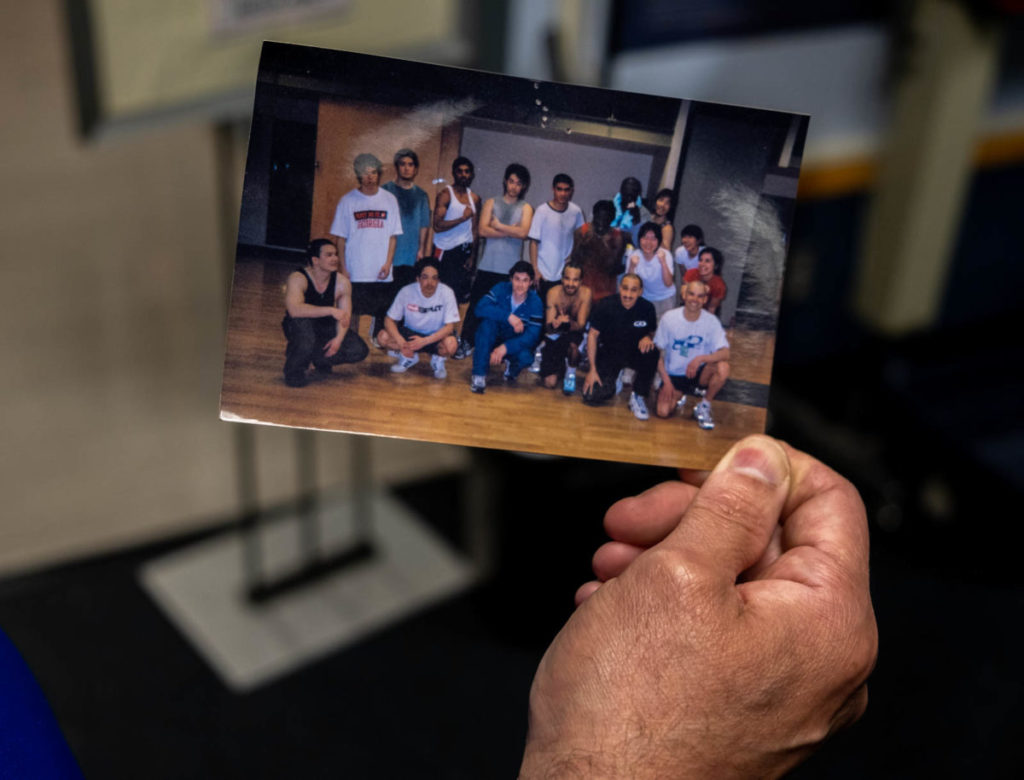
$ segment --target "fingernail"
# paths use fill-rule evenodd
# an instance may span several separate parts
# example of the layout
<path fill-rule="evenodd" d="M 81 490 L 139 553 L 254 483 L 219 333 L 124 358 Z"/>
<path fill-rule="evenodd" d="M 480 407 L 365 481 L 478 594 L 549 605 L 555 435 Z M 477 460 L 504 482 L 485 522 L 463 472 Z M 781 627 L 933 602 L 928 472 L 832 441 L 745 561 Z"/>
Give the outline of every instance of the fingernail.
<path fill-rule="evenodd" d="M 767 437 L 752 437 L 741 442 L 734 447 L 727 468 L 732 472 L 746 475 L 765 482 L 774 487 L 781 485 L 789 475 L 788 459 L 781 447 L 773 440 Z"/>

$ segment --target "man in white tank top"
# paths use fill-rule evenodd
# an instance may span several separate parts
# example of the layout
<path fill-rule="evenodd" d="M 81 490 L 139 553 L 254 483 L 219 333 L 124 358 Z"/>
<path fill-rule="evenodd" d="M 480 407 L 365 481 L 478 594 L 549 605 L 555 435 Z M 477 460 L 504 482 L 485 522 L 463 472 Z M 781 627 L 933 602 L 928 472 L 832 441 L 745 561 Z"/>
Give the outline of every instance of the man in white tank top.
<path fill-rule="evenodd" d="M 433 220 L 434 236 L 434 256 L 441 261 L 441 282 L 452 288 L 459 303 L 466 303 L 469 299 L 470 287 L 475 261 L 481 198 L 469 189 L 476 171 L 470 159 L 460 156 L 452 162 L 453 183 L 438 193 L 435 204 Z"/>

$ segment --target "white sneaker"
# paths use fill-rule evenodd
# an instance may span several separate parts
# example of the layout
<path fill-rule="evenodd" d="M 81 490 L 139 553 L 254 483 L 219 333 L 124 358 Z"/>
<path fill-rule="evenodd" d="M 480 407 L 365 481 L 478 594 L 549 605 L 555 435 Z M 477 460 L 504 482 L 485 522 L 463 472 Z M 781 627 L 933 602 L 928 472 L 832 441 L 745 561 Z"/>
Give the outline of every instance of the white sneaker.
<path fill-rule="evenodd" d="M 539 345 L 535 352 L 534 356 L 534 360 L 529 368 L 529 372 L 536 374 L 540 372 L 541 366 L 541 362 L 542 350 Z"/>
<path fill-rule="evenodd" d="M 649 419 L 649 413 L 644 399 L 634 392 L 630 394 L 629 404 L 629 408 L 637 420 L 645 420 Z"/>
<path fill-rule="evenodd" d="M 712 416 L 710 403 L 707 400 L 703 400 L 693 408 L 693 415 L 700 428 L 706 430 L 712 430 L 715 426 Z"/>
<path fill-rule="evenodd" d="M 396 373 L 404 373 L 411 367 L 415 365 L 420 361 L 418 355 L 417 355 L 411 358 L 407 358 L 403 356 L 399 357 L 398 361 L 390 367 L 391 372 Z"/>
<path fill-rule="evenodd" d="M 682 413 L 687 400 L 687 396 L 683 395 L 676 403 L 676 409 L 677 413 Z"/>
<path fill-rule="evenodd" d="M 482 375 L 471 375 L 471 392 L 479 394 L 484 394 L 486 387 L 486 377 Z"/>
<path fill-rule="evenodd" d="M 431 358 L 430 364 L 433 371 L 433 374 L 436 379 L 444 379 L 447 377 L 447 373 L 445 365 L 445 358 L 439 355 L 433 355 Z"/>

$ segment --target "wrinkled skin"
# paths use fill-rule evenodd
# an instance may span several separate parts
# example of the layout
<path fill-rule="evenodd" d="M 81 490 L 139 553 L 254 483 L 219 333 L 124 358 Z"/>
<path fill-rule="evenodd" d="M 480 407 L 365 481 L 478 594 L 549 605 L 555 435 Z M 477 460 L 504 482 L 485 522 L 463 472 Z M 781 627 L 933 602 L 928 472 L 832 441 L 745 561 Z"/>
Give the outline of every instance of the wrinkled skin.
<path fill-rule="evenodd" d="M 612 506 L 604 523 L 612 539 L 593 556 L 596 580 L 579 588 L 577 609 L 549 647 L 536 673 L 530 697 L 530 728 L 521 777 L 539 777 L 777 777 L 797 764 L 831 733 L 861 716 L 867 704 L 866 681 L 877 655 L 877 632 L 868 584 L 868 533 L 863 503 L 848 481 L 804 453 L 762 435 L 739 441 L 711 474 L 688 475 L 703 486 L 668 482 Z"/>

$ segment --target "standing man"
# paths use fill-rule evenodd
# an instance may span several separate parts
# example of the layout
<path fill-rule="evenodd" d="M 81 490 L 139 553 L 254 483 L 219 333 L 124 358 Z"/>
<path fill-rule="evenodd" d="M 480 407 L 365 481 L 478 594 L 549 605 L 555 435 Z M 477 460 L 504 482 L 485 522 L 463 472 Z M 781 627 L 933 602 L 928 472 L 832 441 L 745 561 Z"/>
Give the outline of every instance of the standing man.
<path fill-rule="evenodd" d="M 537 208 L 528 233 L 530 259 L 542 299 L 546 298 L 547 291 L 560 282 L 563 265 L 572 251 L 574 232 L 584 224 L 581 208 L 571 201 L 574 189 L 574 182 L 568 174 L 560 173 L 553 178 L 553 198 Z"/>
<path fill-rule="evenodd" d="M 583 386 L 583 402 L 594 406 L 604 402 L 621 392 L 621 371 L 625 368 L 634 368 L 635 378 L 629 404 L 630 410 L 638 420 L 647 420 L 650 416 L 645 402 L 659 361 L 653 338 L 656 327 L 656 314 L 653 304 L 642 297 L 643 282 L 636 274 L 626 273 L 620 282 L 619 295 L 606 298 L 595 305 L 591 316 L 587 347 L 590 367 Z"/>
<path fill-rule="evenodd" d="M 419 169 L 418 155 L 411 149 L 403 148 L 394 155 L 395 179 L 384 184 L 383 188 L 395 196 L 398 203 L 403 233 L 397 238 L 393 264 L 394 289 L 400 289 L 415 280 L 414 266 L 418 259 L 429 254 L 428 237 L 431 220 L 431 211 L 427 193 L 413 182 Z"/>
<path fill-rule="evenodd" d="M 677 406 L 681 408 L 687 394 L 699 394 L 701 390 L 705 396 L 693 409 L 693 415 L 701 429 L 710 430 L 714 428 L 710 404 L 724 384 L 729 374 L 729 344 L 719 319 L 704 309 L 708 294 L 708 285 L 699 279 L 687 283 L 682 291 L 684 305 L 666 313 L 659 323 L 655 337 L 655 345 L 662 351 L 657 366 L 663 382 L 657 398 L 657 413 L 659 417 L 668 417 Z"/>
<path fill-rule="evenodd" d="M 551 288 L 547 293 L 545 313 L 545 323 L 540 374 L 546 388 L 554 388 L 564 373 L 563 392 L 567 395 L 574 394 L 576 385 L 576 368 L 579 362 L 580 348 L 591 307 L 591 292 L 589 287 L 582 283 L 582 269 L 577 262 L 571 260 L 563 267 L 561 283 Z"/>
<path fill-rule="evenodd" d="M 455 359 L 462 359 L 472 353 L 475 335 L 479 320 L 475 313 L 476 304 L 497 284 L 507 280 L 511 267 L 522 258 L 523 243 L 528 233 L 533 217 L 533 208 L 524 200 L 530 184 L 530 174 L 526 167 L 518 163 L 511 163 L 506 168 L 503 181 L 503 195 L 499 198 L 489 198 L 483 205 L 479 226 L 479 234 L 483 241 L 483 247 L 471 290 L 468 309 L 462 329 L 459 348 L 455 355 Z"/>
<path fill-rule="evenodd" d="M 368 347 L 350 327 L 352 301 L 350 281 L 339 272 L 340 266 L 339 254 L 334 243 L 326 239 L 316 239 L 308 245 L 306 253 L 307 268 L 292 271 L 287 280 L 285 290 L 285 314 L 282 325 L 287 342 L 284 378 L 288 387 L 304 387 L 308 382 L 307 371 L 311 362 L 319 374 L 330 374 L 334 364 L 359 362 L 368 355 Z"/>
<path fill-rule="evenodd" d="M 474 267 L 481 198 L 469 189 L 475 174 L 474 164 L 467 158 L 459 156 L 452 163 L 453 183 L 438 193 L 435 204 L 433 220 L 435 256 L 441 263 L 440 273 L 442 282 L 452 288 L 460 305 L 469 301 L 470 284 Z"/>
<path fill-rule="evenodd" d="M 358 316 L 364 314 L 381 319 L 391 301 L 392 268 L 397 237 L 403 233 L 398 204 L 395 196 L 380 188 L 381 162 L 373 154 L 364 153 L 356 156 L 353 166 L 359 186 L 346 194 L 339 200 L 330 231 L 337 239 L 338 251 L 341 261 L 341 270 L 352 282 L 352 312 L 356 317 L 354 330 L 358 331 Z"/>
<path fill-rule="evenodd" d="M 617 279 L 623 270 L 623 258 L 625 242 L 624 233 L 611 225 L 616 212 L 611 200 L 599 200 L 593 206 L 592 221 L 575 230 L 571 258 L 579 263 L 592 293 L 592 299 L 595 304 L 599 301 L 617 292 Z"/>
<path fill-rule="evenodd" d="M 430 257 L 420 258 L 414 266 L 416 281 L 401 288 L 390 307 L 384 320 L 384 327 L 377 337 L 381 347 L 399 352 L 397 362 L 390 367 L 393 373 L 403 373 L 419 361 L 419 351 L 431 355 L 431 366 L 435 378 L 442 379 L 446 377 L 445 359 L 453 354 L 457 345 L 453 335 L 455 323 L 459 321 L 458 307 L 453 291 L 439 281 L 438 261 Z"/>
<path fill-rule="evenodd" d="M 718 315 L 721 304 L 727 293 L 727 287 L 720 274 L 725 259 L 719 249 L 709 247 L 705 247 L 700 250 L 697 268 L 687 271 L 684 275 L 684 283 L 699 280 L 705 283 L 708 293 L 704 308 L 712 314 Z"/>
<path fill-rule="evenodd" d="M 476 306 L 476 313 L 480 320 L 475 339 L 471 384 L 472 393 L 485 392 L 488 366 L 496 366 L 508 359 L 504 375 L 508 383 L 514 383 L 521 370 L 530 364 L 534 349 L 540 337 L 543 320 L 543 304 L 533 288 L 534 273 L 532 264 L 521 260 L 510 269 L 509 280 L 496 285 Z"/>

